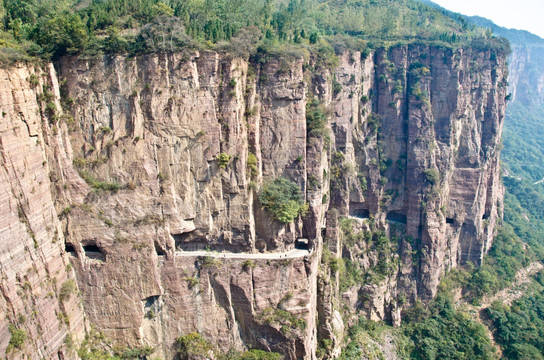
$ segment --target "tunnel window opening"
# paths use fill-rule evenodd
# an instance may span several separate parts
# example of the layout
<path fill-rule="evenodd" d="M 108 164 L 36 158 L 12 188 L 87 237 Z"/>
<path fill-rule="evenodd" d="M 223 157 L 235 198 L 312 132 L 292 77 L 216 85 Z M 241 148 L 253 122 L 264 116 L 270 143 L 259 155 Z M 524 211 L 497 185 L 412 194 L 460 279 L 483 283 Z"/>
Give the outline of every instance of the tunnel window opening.
<path fill-rule="evenodd" d="M 75 255 L 76 253 L 75 249 L 73 245 L 69 243 L 65 243 L 65 251 L 70 254 Z"/>
<path fill-rule="evenodd" d="M 209 249 L 210 244 L 207 238 L 201 237 L 197 237 L 193 231 L 189 232 L 178 234 L 171 234 L 173 240 L 174 238 L 176 251 L 200 251 Z"/>
<path fill-rule="evenodd" d="M 397 223 L 406 225 L 407 223 L 407 217 L 405 214 L 394 212 L 389 212 L 388 214 L 387 212 L 386 219 L 387 221 Z"/>
<path fill-rule="evenodd" d="M 84 251 L 87 258 L 104 262 L 106 260 L 106 256 L 98 246 L 94 244 L 91 244 L 83 246 Z"/>
<path fill-rule="evenodd" d="M 454 224 L 454 219 L 452 218 L 446 218 L 446 223 L 449 224 Z"/>
<path fill-rule="evenodd" d="M 190 232 L 186 232 L 188 233 L 175 234 L 171 234 L 171 235 L 174 239 L 177 242 L 175 243 L 181 242 L 188 242 L 190 236 Z"/>
<path fill-rule="evenodd" d="M 152 320 L 161 310 L 161 302 L 159 301 L 160 297 L 159 295 L 154 295 L 156 296 L 151 296 L 146 298 L 142 300 L 144 306 L 144 310 L 145 316 L 147 319 Z"/>
<path fill-rule="evenodd" d="M 355 217 L 362 219 L 368 219 L 370 216 L 370 211 L 367 209 L 356 209 L 350 208 L 350 216 Z"/>
<path fill-rule="evenodd" d="M 144 299 L 145 305 L 146 308 L 150 308 L 156 304 L 159 298 L 159 296 L 151 296 L 149 297 Z"/>
<path fill-rule="evenodd" d="M 166 256 L 166 252 L 161 248 L 159 246 L 157 243 L 154 243 L 154 246 L 157 256 Z"/>
<path fill-rule="evenodd" d="M 295 244 L 295 248 L 299 250 L 308 250 L 309 248 L 309 240 L 304 238 L 300 238 L 296 240 Z"/>

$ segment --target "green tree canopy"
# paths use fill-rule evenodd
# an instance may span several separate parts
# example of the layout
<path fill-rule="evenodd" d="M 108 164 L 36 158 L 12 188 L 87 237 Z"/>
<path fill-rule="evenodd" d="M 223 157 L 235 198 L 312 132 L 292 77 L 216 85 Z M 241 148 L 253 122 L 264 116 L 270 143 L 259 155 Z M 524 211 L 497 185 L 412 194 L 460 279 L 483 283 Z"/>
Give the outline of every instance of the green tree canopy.
<path fill-rule="evenodd" d="M 274 219 L 282 223 L 290 223 L 302 212 L 306 209 L 305 203 L 300 190 L 299 186 L 295 183 L 282 177 L 279 177 L 273 181 L 265 184 L 262 188 L 259 194 L 259 200 L 261 204 L 271 215 Z"/>

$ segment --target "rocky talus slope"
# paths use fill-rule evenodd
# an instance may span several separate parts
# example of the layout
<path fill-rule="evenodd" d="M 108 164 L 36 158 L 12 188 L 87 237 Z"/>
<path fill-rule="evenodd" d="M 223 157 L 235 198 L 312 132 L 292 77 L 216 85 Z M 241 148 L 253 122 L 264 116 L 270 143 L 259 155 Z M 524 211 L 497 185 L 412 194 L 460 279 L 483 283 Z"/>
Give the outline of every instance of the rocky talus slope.
<path fill-rule="evenodd" d="M 250 62 L 213 52 L 202 52 L 93 59 L 65 58 L 45 72 L 22 66 L 2 72 L 1 106 L 2 204 L 0 220 L 2 287 L 5 314 L 0 321 L 0 354 L 8 348 L 10 323 L 30 334 L 22 347 L 8 350 L 17 359 L 23 352 L 36 359 L 61 351 L 65 359 L 77 356 L 63 341 L 69 332 L 76 343 L 87 329 L 86 321 L 121 346 L 153 345 L 157 356 L 173 358 L 175 338 L 196 330 L 223 350 L 257 348 L 283 353 L 287 359 L 315 359 L 319 342 L 321 356 L 337 355 L 344 328 L 358 315 L 401 323 L 401 309 L 417 299 L 431 299 L 444 271 L 468 261 L 479 263 L 491 244 L 504 193 L 499 180 L 499 145 L 507 90 L 505 58 L 490 51 L 453 50 L 427 45 L 407 45 L 378 50 L 362 57 L 359 52 L 345 52 L 332 68 L 319 59 L 289 59 L 268 55 Z M 286 225 L 272 219 L 259 203 L 257 194 L 264 184 L 281 176 L 298 183 L 309 205 L 307 213 Z M 241 259 L 180 255 L 178 251 L 281 252 L 293 249 L 298 238 L 308 239 L 311 254 L 293 259 Z M 74 294 L 62 295 L 61 286 L 75 276 L 83 309 Z M 325 114 L 327 124 L 307 126 L 307 112 Z M 29 350 L 40 349 L 42 356 Z"/>

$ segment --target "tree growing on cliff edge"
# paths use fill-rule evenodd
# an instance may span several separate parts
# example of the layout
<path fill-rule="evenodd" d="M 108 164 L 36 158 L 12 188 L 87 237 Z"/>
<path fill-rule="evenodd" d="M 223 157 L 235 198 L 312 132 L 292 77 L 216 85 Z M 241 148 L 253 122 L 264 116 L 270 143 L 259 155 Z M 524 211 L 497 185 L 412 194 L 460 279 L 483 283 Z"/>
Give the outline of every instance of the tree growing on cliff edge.
<path fill-rule="evenodd" d="M 299 186 L 295 183 L 282 177 L 280 177 L 264 185 L 259 194 L 259 201 L 266 211 L 270 213 L 273 218 L 278 221 L 285 224 L 292 222 L 300 214 L 306 212 L 307 206 L 302 196 Z"/>

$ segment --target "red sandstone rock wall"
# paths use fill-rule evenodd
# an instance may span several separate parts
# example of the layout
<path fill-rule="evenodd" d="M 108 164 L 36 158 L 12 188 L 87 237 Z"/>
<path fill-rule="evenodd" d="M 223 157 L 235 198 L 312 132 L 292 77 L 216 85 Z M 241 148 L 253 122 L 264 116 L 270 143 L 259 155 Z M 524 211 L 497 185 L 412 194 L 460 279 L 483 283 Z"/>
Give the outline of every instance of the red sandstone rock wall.
<path fill-rule="evenodd" d="M 0 118 L 0 272 L 2 277 L 0 289 L 0 357 L 12 359 L 52 359 L 62 355 L 66 359 L 75 358 L 75 352 L 69 348 L 68 336 L 76 342 L 84 337 L 85 325 L 84 316 L 72 267 L 64 251 L 64 229 L 59 219 L 61 209 L 56 208 L 52 180 L 66 155 L 61 132 L 52 125 L 45 113 L 46 104 L 44 93 L 48 92 L 48 102 L 58 107 L 58 85 L 54 68 L 50 66 L 43 70 L 30 66 L 19 65 L 6 70 L 0 70 L 0 106 L 2 114 Z M 23 331 L 25 339 L 21 346 L 9 348 L 12 329 Z"/>
<path fill-rule="evenodd" d="M 506 88 L 504 59 L 466 49 L 452 50 L 418 44 L 379 50 L 363 60 L 358 52 L 342 54 L 335 70 L 326 69 L 315 60 L 269 58 L 255 64 L 210 52 L 93 59 L 64 58 L 57 67 L 63 88 L 59 97 L 54 73 L 39 78 L 50 81 L 57 110 L 61 97 L 68 113 L 52 113 L 28 79 L 31 72 L 23 67 L 3 74 L 2 111 L 2 145 L 5 197 L 10 206 L 3 207 L 1 234 L 10 245 L 1 253 L 4 273 L 15 297 L 27 267 L 38 266 L 34 282 L 57 276 L 56 292 L 72 273 L 66 267 L 68 258 L 75 269 L 86 315 L 92 324 L 118 343 L 131 346 L 154 345 L 158 356 L 172 357 L 175 337 L 197 330 L 222 349 L 253 347 L 282 352 L 289 359 L 313 359 L 319 339 L 332 339 L 335 349 L 341 343 L 344 324 L 339 311 L 343 307 L 375 319 L 400 320 L 400 295 L 411 301 L 431 298 L 444 271 L 470 260 L 478 264 L 491 243 L 503 195 L 499 180 L 498 146 L 504 114 Z M 396 268 L 380 283 L 355 285 L 340 295 L 338 279 L 321 260 L 323 233 L 331 253 L 358 262 L 366 272 L 376 265 L 377 256 L 367 244 L 347 247 L 338 228 L 338 215 L 373 218 L 356 220 L 359 231 L 384 230 L 396 241 Z M 259 206 L 256 195 L 263 182 L 282 175 L 300 184 L 310 208 L 303 218 L 286 226 L 273 221 Z M 310 257 L 290 260 L 260 260 L 248 267 L 244 260 L 227 259 L 211 263 L 204 258 L 176 256 L 176 250 L 209 250 L 241 252 L 286 251 L 301 237 L 308 238 L 315 251 Z M 314 95 L 327 110 L 329 137 L 306 133 L 306 102 Z M 83 330 L 82 314 L 74 296 L 71 303 L 70 328 L 79 336 Z M 59 308 L 57 297 L 40 288 L 42 307 L 53 313 Z M 59 325 L 54 335 L 42 335 L 44 339 L 58 339 L 47 351 L 59 350 L 69 326 Z M 274 320 L 274 309 L 289 311 L 300 326 Z M 257 173 L 248 170 L 247 160 L 250 153 L 257 157 Z M 217 160 L 222 153 L 231 156 L 224 169 Z M 13 305 L 12 323 L 23 305 Z M 39 327 L 28 320 L 23 326 L 30 331 Z M 28 347 L 45 351 L 45 345 L 28 343 Z M 29 228 L 34 232 L 39 247 L 35 250 Z M 439 176 L 431 184 L 429 168 Z M 27 259 L 12 264 L 11 256 Z M 7 335 L 7 321 L 0 330 Z M 23 217 L 15 210 L 23 207 Z"/>

